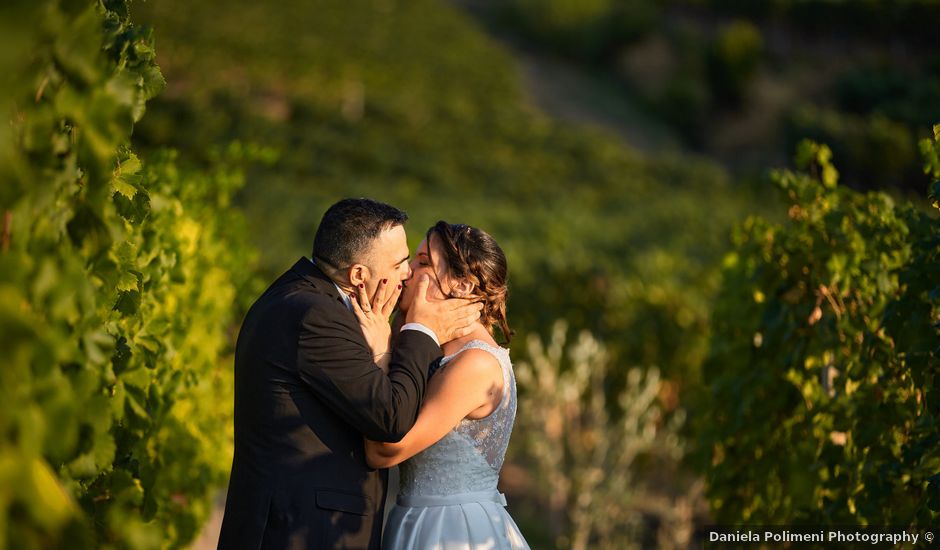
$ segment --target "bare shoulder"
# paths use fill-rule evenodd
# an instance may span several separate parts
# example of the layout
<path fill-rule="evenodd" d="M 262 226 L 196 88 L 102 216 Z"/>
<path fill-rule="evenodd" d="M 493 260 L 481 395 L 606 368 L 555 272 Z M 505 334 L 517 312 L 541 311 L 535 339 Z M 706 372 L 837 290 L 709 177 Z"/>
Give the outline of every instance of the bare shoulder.
<path fill-rule="evenodd" d="M 470 348 L 461 352 L 441 368 L 440 374 L 462 380 L 472 380 L 477 379 L 488 380 L 498 377 L 502 380 L 502 372 L 500 364 L 496 357 L 490 352 L 477 348 Z"/>

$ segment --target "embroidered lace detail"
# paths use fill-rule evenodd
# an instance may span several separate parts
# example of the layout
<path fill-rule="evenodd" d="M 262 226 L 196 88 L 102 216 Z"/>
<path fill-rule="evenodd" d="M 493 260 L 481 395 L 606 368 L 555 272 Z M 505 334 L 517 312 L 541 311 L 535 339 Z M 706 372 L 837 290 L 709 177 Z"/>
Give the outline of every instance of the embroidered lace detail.
<path fill-rule="evenodd" d="M 467 349 L 482 349 L 492 354 L 498 361 L 502 369 L 504 383 L 501 401 L 491 414 L 481 419 L 463 419 L 456 428 L 447 434 L 439 441 L 400 465 L 400 493 L 406 496 L 426 494 L 431 495 L 442 495 L 495 489 L 508 445 L 516 412 L 516 386 L 508 350 L 479 340 L 472 340 L 455 353 L 445 357 L 440 362 L 441 367 Z"/>

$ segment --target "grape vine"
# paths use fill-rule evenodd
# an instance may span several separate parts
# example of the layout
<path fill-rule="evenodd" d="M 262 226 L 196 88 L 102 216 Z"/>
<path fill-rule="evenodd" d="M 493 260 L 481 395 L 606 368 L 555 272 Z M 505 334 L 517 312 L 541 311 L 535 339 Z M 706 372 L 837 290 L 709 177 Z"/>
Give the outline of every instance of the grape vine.
<path fill-rule="evenodd" d="M 704 370 L 707 392 L 698 430 L 713 511 L 720 523 L 925 525 L 936 520 L 940 505 L 940 335 L 940 227 L 936 211 L 940 189 L 940 128 L 936 126 L 935 139 L 922 142 L 927 171 L 935 181 L 928 192 L 934 211 L 899 202 L 882 193 L 859 193 L 840 186 L 828 147 L 804 141 L 796 154 L 802 172 L 775 172 L 773 182 L 789 201 L 788 221 L 781 226 L 754 217 L 739 227 L 735 237 L 736 250 L 725 259 L 724 284 L 713 318 L 712 351 Z"/>
<path fill-rule="evenodd" d="M 130 23 L 127 0 L 101 0 L 93 2 L 51 2 L 25 9 L 42 22 L 28 38 L 32 54 L 16 81 L 32 85 L 14 89 L 12 135 L 0 135 L 3 158 L 10 160 L 1 171 L 3 228 L 0 256 L 0 346 L 5 352 L 0 376 L 0 548 L 69 547 L 175 548 L 193 539 L 208 514 L 215 490 L 226 481 L 231 453 L 231 334 L 243 291 L 256 283 L 250 276 L 253 254 L 245 244 L 241 218 L 229 209 L 230 196 L 242 183 L 239 160 L 258 156 L 258 151 L 236 144 L 223 151 L 214 166 L 199 172 L 179 166 L 172 150 L 142 161 L 129 146 L 134 123 L 144 115 L 146 102 L 164 87 L 150 31 Z"/>

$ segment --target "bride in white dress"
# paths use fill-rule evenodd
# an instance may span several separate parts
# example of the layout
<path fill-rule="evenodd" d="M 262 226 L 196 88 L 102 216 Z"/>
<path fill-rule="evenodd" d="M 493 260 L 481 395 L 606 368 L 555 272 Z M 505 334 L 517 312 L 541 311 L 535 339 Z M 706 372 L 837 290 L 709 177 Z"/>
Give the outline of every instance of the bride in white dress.
<path fill-rule="evenodd" d="M 483 302 L 481 316 L 468 335 L 444 344 L 444 356 L 438 366 L 433 366 L 424 403 L 413 428 L 399 443 L 366 442 L 366 458 L 372 468 L 387 468 L 400 463 L 400 491 L 383 535 L 383 549 L 458 550 L 528 549 L 528 545 L 505 508 L 506 499 L 497 489 L 498 478 L 511 433 L 516 410 L 516 387 L 508 350 L 497 345 L 491 328 L 498 325 L 508 341 L 512 334 L 506 322 L 507 272 L 505 254 L 486 232 L 466 225 L 452 225 L 442 221 L 431 227 L 411 263 L 414 274 L 402 292 L 400 307 L 405 312 L 419 290 L 428 289 L 428 300 L 449 297 L 469 298 Z M 355 304 L 354 308 L 365 330 L 383 330 Z M 416 285 L 426 274 L 430 280 Z"/>

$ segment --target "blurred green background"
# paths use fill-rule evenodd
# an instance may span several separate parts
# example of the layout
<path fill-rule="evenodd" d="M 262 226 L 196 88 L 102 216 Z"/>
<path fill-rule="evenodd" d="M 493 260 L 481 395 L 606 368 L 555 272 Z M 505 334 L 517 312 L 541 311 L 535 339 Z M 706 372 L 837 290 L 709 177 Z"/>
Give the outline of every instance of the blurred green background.
<path fill-rule="evenodd" d="M 665 418 L 681 409 L 694 409 L 692 395 L 701 385 L 700 367 L 708 350 L 711 306 L 731 227 L 752 213 L 778 220 L 785 210 L 766 184 L 767 167 L 786 166 L 798 140 L 808 137 L 830 143 L 847 186 L 921 198 L 927 182 L 915 144 L 940 117 L 940 59 L 936 54 L 936 29 L 925 27 L 924 18 L 940 16 L 938 3 L 856 3 L 800 2 L 537 0 L 443 2 L 378 0 L 260 3 L 235 1 L 134 3 L 135 21 L 154 26 L 158 60 L 168 84 L 134 132 L 135 145 L 144 150 L 170 145 L 198 166 L 214 144 L 236 140 L 273 148 L 279 161 L 250 171 L 237 204 L 247 215 L 250 237 L 262 254 L 255 268 L 269 280 L 309 249 L 319 216 L 333 202 L 345 196 L 371 196 L 409 211 L 412 247 L 426 227 L 438 219 L 477 225 L 492 233 L 508 253 L 511 269 L 510 321 L 519 334 L 512 348 L 517 359 L 528 357 L 527 335 L 547 337 L 557 319 L 565 321 L 571 335 L 585 329 L 603 342 L 611 358 L 604 389 L 611 401 L 627 385 L 628 367 L 658 368 L 664 375 L 658 398 Z M 687 521 L 702 524 L 707 516 L 696 480 L 679 461 L 637 465 L 641 497 L 631 502 L 648 517 L 630 536 L 648 541 L 669 515 L 656 510 L 685 498 Z M 545 526 L 545 499 L 525 452 L 506 471 L 521 505 L 512 509 L 537 547 L 571 535 Z"/>

